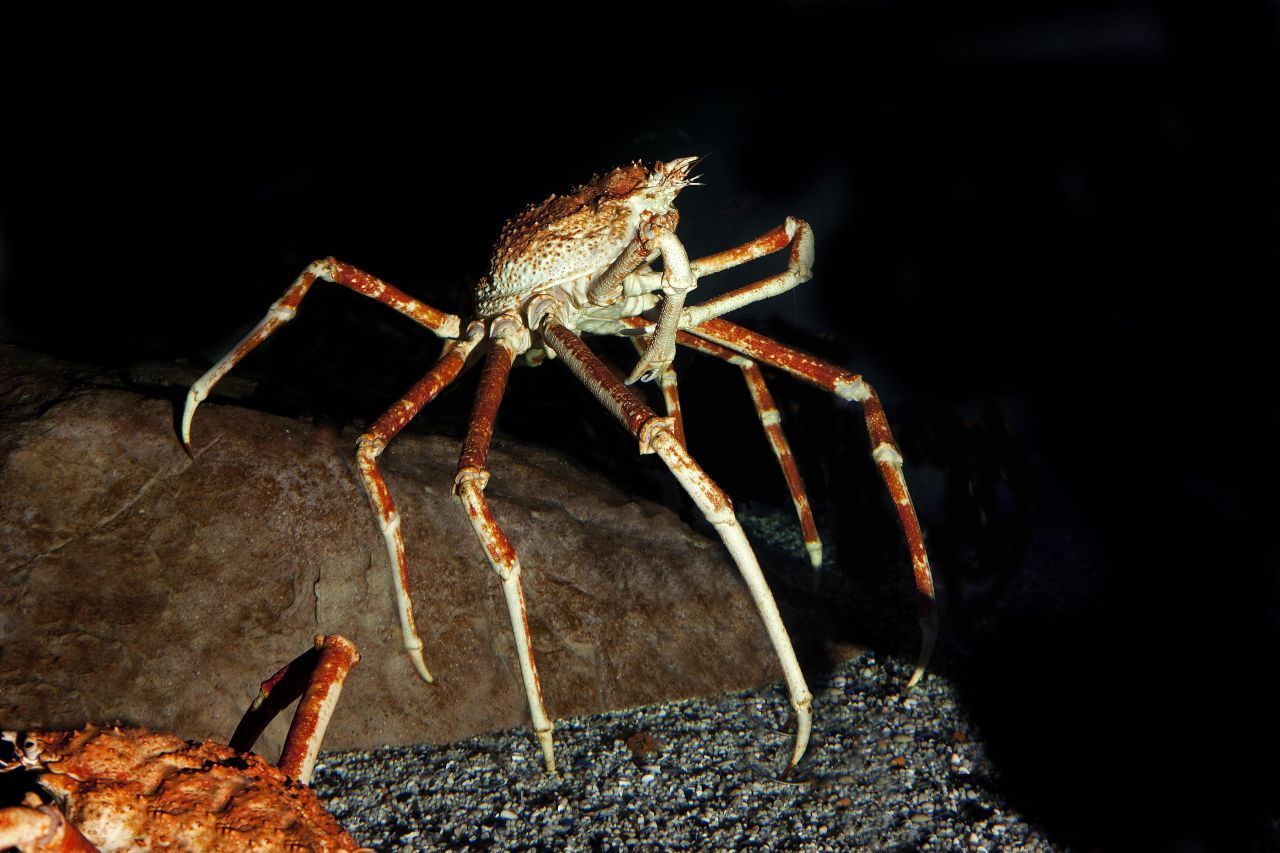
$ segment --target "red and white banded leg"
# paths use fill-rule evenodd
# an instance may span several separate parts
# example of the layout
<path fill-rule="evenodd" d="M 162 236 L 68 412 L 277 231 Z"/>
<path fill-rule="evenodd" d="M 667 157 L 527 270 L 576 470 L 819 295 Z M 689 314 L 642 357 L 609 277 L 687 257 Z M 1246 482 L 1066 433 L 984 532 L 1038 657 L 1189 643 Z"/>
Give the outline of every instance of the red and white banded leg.
<path fill-rule="evenodd" d="M 754 302 L 774 297 L 811 279 L 814 256 L 814 243 L 811 230 L 804 220 L 788 216 L 783 225 L 755 240 L 736 248 L 696 261 L 692 265 L 695 276 L 699 276 L 740 264 L 783 248 L 789 248 L 788 265 L 783 272 L 713 298 L 684 310 L 679 327 L 684 329 Z"/>
<path fill-rule="evenodd" d="M 546 770 L 552 773 L 556 771 L 552 735 L 552 724 L 544 706 L 540 681 L 534 657 L 518 555 L 500 527 L 483 493 L 490 476 L 487 461 L 494 425 L 515 353 L 528 347 L 528 333 L 518 321 L 504 323 L 501 317 L 493 325 L 495 336 L 485 362 L 461 454 L 454 488 L 492 568 L 500 579 L 511 625 L 534 732 L 542 751 Z"/>
<path fill-rule="evenodd" d="M 672 366 L 668 364 L 663 370 L 660 379 L 660 389 L 662 394 L 667 415 L 671 418 L 675 434 L 681 445 L 687 447 L 678 388 L 678 377 Z M 634 336 L 629 338 L 639 354 L 643 355 L 649 339 L 648 336 Z"/>
<path fill-rule="evenodd" d="M 277 766 L 292 778 L 306 784 L 310 782 L 323 737 L 349 671 L 359 660 L 359 655 L 352 641 L 338 635 L 317 635 L 314 639 L 314 647 L 293 660 L 261 684 L 260 693 L 246 712 L 231 739 L 230 746 L 239 752 L 249 752 L 269 723 L 292 702 L 300 698 Z"/>
<path fill-rule="evenodd" d="M 775 601 L 749 543 L 737 521 L 729 499 L 695 462 L 676 438 L 670 418 L 660 417 L 633 392 L 614 376 L 580 338 L 559 322 L 553 313 L 540 317 L 539 324 L 544 340 L 570 370 L 639 441 L 642 453 L 656 452 L 720 536 L 746 583 L 780 663 L 788 689 L 797 724 L 795 747 L 784 774 L 789 773 L 804 754 L 811 731 L 811 697 Z"/>
<path fill-rule="evenodd" d="M 386 546 L 404 646 L 417 672 L 427 682 L 434 681 L 424 660 L 423 647 L 414 616 L 409 575 L 399 515 L 393 498 L 375 462 L 389 442 L 421 409 L 454 381 L 466 366 L 468 357 L 483 340 L 483 326 L 473 323 L 463 339 L 447 342 L 438 362 L 396 403 L 391 406 L 357 441 L 357 467 Z"/>
<path fill-rule="evenodd" d="M 181 426 L 181 440 L 190 452 L 190 426 L 196 409 L 206 398 L 218 381 L 249 353 L 286 322 L 293 319 L 302 300 L 316 280 L 320 279 L 340 284 L 390 307 L 420 324 L 442 338 L 457 338 L 462 330 L 460 318 L 417 301 L 402 291 L 353 266 L 330 257 L 310 264 L 276 302 L 271 305 L 265 317 L 230 351 L 193 384 L 187 395 Z"/>
<path fill-rule="evenodd" d="M 804 485 L 789 444 L 781 425 L 781 416 L 758 366 L 748 358 L 727 348 L 681 331 L 676 338 L 679 343 L 696 351 L 710 355 L 738 366 L 742 372 L 760 420 L 786 481 L 800 524 L 806 550 L 815 569 L 822 565 L 822 545 Z"/>
<path fill-rule="evenodd" d="M 922 633 L 922 643 L 916 666 L 907 687 L 914 686 L 924 674 L 938 635 L 939 625 L 932 574 L 919 522 L 902 472 L 903 458 L 895 443 L 881 402 L 871 385 L 858 375 L 817 357 L 779 343 L 768 337 L 720 319 L 711 319 L 689 330 L 693 335 L 729 348 L 758 361 L 788 372 L 839 397 L 862 405 L 871 446 L 871 452 L 898 513 L 911 557 Z"/>
<path fill-rule="evenodd" d="M 748 242 L 724 251 L 688 262 L 688 266 L 695 286 L 700 278 L 754 260 L 785 248 L 789 249 L 787 268 L 782 272 L 684 309 L 681 313 L 679 327 L 684 329 L 748 304 L 781 294 L 809 280 L 812 276 L 814 245 L 811 229 L 804 220 L 788 216 L 783 224 Z M 644 281 L 661 274 L 654 272 L 641 275 Z M 667 262 L 664 252 L 664 276 Z M 653 289 L 652 284 L 645 289 Z"/>

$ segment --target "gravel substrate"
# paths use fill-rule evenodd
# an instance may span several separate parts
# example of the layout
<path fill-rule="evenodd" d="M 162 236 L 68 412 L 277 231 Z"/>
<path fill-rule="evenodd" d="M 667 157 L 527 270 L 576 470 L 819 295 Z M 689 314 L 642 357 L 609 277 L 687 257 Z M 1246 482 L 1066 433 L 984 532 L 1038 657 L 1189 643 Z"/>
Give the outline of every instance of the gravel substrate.
<path fill-rule="evenodd" d="M 1037 829 L 1011 810 L 987 784 L 992 775 L 982 743 L 958 708 L 953 689 L 935 673 L 909 692 L 902 691 L 910 670 L 867 653 L 837 668 L 826 681 L 815 684 L 815 732 L 805 759 L 789 781 L 777 778 L 790 748 L 789 709 L 781 684 L 757 690 L 556 721 L 558 776 L 545 773 L 530 730 L 516 729 L 453 744 L 324 754 L 312 784 L 357 840 L 383 851 L 481 846 L 506 848 L 759 847 L 782 849 L 1053 849 Z"/>

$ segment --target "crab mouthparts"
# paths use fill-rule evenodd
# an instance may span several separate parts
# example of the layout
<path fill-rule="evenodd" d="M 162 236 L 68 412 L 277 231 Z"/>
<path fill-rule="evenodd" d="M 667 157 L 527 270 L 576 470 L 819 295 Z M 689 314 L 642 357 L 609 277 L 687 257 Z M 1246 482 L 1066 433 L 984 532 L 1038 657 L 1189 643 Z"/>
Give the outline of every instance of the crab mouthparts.
<path fill-rule="evenodd" d="M 692 168 L 703 159 L 702 156 L 689 156 L 662 163 L 657 164 L 656 170 L 662 172 L 666 181 L 678 181 L 684 183 L 690 183 L 696 181 L 696 177 L 691 179 L 687 177 Z"/>

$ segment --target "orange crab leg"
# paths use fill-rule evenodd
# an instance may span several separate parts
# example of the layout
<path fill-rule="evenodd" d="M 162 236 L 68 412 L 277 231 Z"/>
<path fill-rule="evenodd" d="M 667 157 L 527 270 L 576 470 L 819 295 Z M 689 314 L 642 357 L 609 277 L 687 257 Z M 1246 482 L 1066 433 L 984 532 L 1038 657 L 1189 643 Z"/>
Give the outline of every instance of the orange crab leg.
<path fill-rule="evenodd" d="M 327 725 L 339 698 L 346 676 L 360 658 L 352 641 L 337 635 L 316 635 L 314 647 L 293 660 L 261 684 L 260 692 L 239 723 L 229 745 L 238 752 L 249 752 L 268 723 L 296 699 L 302 697 L 293 718 L 277 767 L 289 776 L 305 784 L 309 784 Z"/>
<path fill-rule="evenodd" d="M 795 745 L 784 775 L 796 765 L 805 752 L 811 729 L 811 696 L 775 601 L 744 532 L 738 523 L 729 499 L 693 459 L 676 438 L 670 418 L 660 417 L 610 371 L 576 334 L 549 315 L 539 324 L 544 340 L 571 371 L 623 425 L 639 440 L 642 452 L 656 452 L 708 521 L 714 525 L 748 587 L 783 671 L 797 725 Z"/>
<path fill-rule="evenodd" d="M 518 344 L 499 332 L 486 359 L 456 474 L 454 490 L 478 538 L 492 569 L 500 578 L 511 624 L 534 732 L 542 751 L 547 772 L 555 773 L 555 765 L 551 722 L 544 705 L 539 677 L 534 657 L 520 562 L 516 551 L 501 529 L 484 495 L 490 474 L 486 463 L 497 413 Z"/>
<path fill-rule="evenodd" d="M 667 415 L 671 418 L 675 435 L 681 445 L 687 447 L 678 388 L 678 380 L 677 373 L 669 363 L 663 370 L 660 376 L 660 389 L 662 394 Z M 649 336 L 634 336 L 629 338 L 638 352 L 643 355 Z"/>
<path fill-rule="evenodd" d="M 460 341 L 448 343 L 439 360 L 399 401 L 391 406 L 359 439 L 357 445 L 357 466 L 387 550 L 404 646 L 420 676 L 429 683 L 433 681 L 422 652 L 423 643 L 416 627 L 411 596 L 411 587 L 399 515 L 393 498 L 377 466 L 377 460 L 389 442 L 421 409 L 454 381 L 467 365 L 468 357 L 483 339 L 481 326 L 474 323 Z"/>
<path fill-rule="evenodd" d="M 334 258 L 330 257 L 310 264 L 276 302 L 271 305 L 265 317 L 228 353 L 207 371 L 189 390 L 184 408 L 181 427 L 181 440 L 190 453 L 190 428 L 195 411 L 221 379 L 241 360 L 279 328 L 295 316 L 301 302 L 317 279 L 334 282 L 376 300 L 406 316 L 443 338 L 457 338 L 461 330 L 460 318 L 422 303 L 395 287 L 359 269 Z"/>
<path fill-rule="evenodd" d="M 723 270 L 789 247 L 787 268 L 782 272 L 684 309 L 679 328 L 685 329 L 748 304 L 781 294 L 811 279 L 814 254 L 814 242 L 808 222 L 794 217 L 787 217 L 785 223 L 762 236 L 732 249 L 694 261 L 690 264 L 696 278 Z"/>
<path fill-rule="evenodd" d="M 99 848 L 90 842 L 57 808 L 47 805 L 24 805 L 0 809 L 0 851 L 15 848 L 19 850 L 38 850 L 44 853 L 99 853 Z"/>
<path fill-rule="evenodd" d="M 696 351 L 710 355 L 738 366 L 742 372 L 760 420 L 786 481 L 800 523 L 806 550 L 815 569 L 822 565 L 822 545 L 804 485 L 788 441 L 782 429 L 780 414 L 758 366 L 745 356 L 714 343 L 681 331 L 677 336 L 678 343 Z"/>
<path fill-rule="evenodd" d="M 843 399 L 858 402 L 862 405 L 874 459 L 898 513 L 912 560 L 922 637 L 922 643 L 916 666 L 907 686 L 914 686 L 924 674 L 937 639 L 939 624 L 932 574 L 921 529 L 902 471 L 903 459 L 896 445 L 881 402 L 873 388 L 859 375 L 812 355 L 779 343 L 768 337 L 721 319 L 711 319 L 687 331 L 698 337 L 717 343 L 758 361 L 786 371 Z"/>

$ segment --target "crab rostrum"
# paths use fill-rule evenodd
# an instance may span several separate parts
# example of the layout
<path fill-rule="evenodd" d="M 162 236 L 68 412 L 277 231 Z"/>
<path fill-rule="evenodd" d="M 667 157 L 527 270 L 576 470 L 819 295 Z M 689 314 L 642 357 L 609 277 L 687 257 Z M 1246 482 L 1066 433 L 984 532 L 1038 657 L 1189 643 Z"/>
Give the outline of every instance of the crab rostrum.
<path fill-rule="evenodd" d="M 676 233 L 675 196 L 697 180 L 689 174 L 698 158 L 686 157 L 649 167 L 636 163 L 609 171 L 565 196 L 553 196 L 513 218 L 502 229 L 487 276 L 475 288 L 475 316 L 468 321 L 423 304 L 397 288 L 332 257 L 312 263 L 270 308 L 264 320 L 190 388 L 182 421 L 182 440 L 190 449 L 190 425 L 196 408 L 234 365 L 295 314 L 302 299 L 318 278 L 340 284 L 398 310 L 446 341 L 438 362 L 358 439 L 358 468 L 387 545 L 405 646 L 420 676 L 431 682 L 414 619 L 400 519 L 376 461 L 389 441 L 467 367 L 483 360 L 477 395 L 453 486 L 505 593 L 533 725 L 549 771 L 555 769 L 550 722 L 544 708 L 525 610 L 520 561 L 485 499 L 488 448 L 508 374 L 517 355 L 536 365 L 546 356 L 561 361 L 638 441 L 641 453 L 656 453 L 718 532 L 747 584 L 783 670 L 796 720 L 796 738 L 787 771 L 803 756 L 811 728 L 811 697 L 771 592 L 728 499 L 686 451 L 672 361 L 677 343 L 740 367 L 791 492 L 812 564 L 821 564 L 821 546 L 805 491 L 757 362 L 772 366 L 862 405 L 874 456 L 901 521 L 913 563 L 923 640 L 911 685 L 922 676 L 938 631 L 932 579 L 919 524 L 902 475 L 902 462 L 876 392 L 858 375 L 718 318 L 735 308 L 785 292 L 811 278 L 814 240 L 807 222 L 791 217 L 764 235 L 726 251 L 691 261 Z M 785 271 L 687 308 L 684 300 L 702 277 L 784 249 L 789 253 Z M 641 354 L 626 383 L 618 379 L 582 341 L 580 333 L 631 336 Z M 659 416 L 627 385 L 659 378 L 668 414 Z"/>

